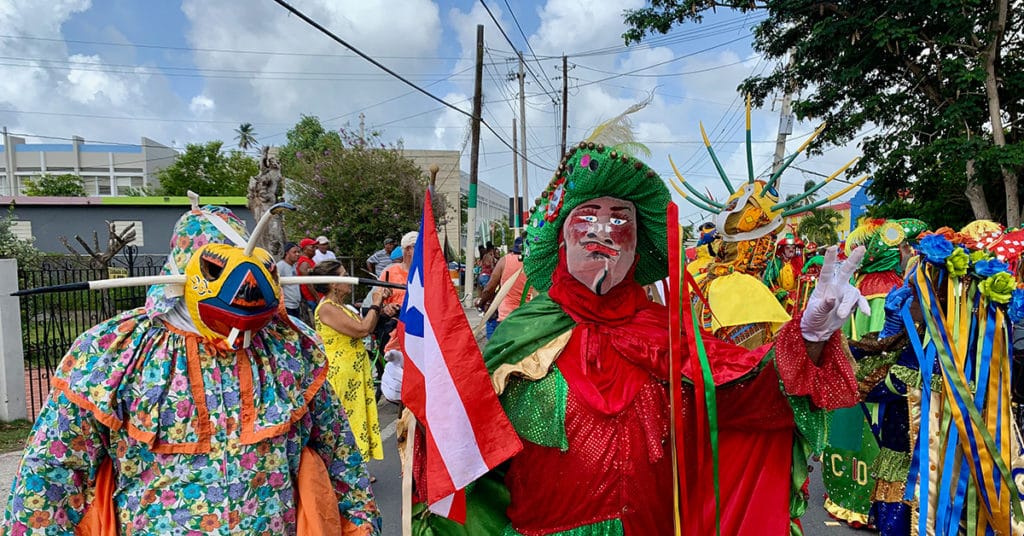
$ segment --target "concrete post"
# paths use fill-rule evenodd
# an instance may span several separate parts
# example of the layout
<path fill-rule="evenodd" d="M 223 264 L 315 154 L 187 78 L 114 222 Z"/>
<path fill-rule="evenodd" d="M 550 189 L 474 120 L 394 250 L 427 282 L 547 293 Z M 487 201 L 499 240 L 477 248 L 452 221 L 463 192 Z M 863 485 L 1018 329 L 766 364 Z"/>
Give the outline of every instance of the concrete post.
<path fill-rule="evenodd" d="M 9 295 L 18 290 L 17 263 L 16 259 L 0 259 L 0 422 L 27 418 L 24 359 L 19 298 Z"/>

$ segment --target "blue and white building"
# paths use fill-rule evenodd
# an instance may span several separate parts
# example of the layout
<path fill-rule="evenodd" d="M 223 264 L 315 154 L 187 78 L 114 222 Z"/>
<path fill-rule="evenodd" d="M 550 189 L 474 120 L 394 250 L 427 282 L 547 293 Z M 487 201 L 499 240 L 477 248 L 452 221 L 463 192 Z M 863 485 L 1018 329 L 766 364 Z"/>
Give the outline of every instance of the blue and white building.
<path fill-rule="evenodd" d="M 26 143 L 24 138 L 10 135 L 4 130 L 0 154 L 0 196 L 16 196 L 24 194 L 25 180 L 45 174 L 55 175 L 72 174 L 81 176 L 88 196 L 111 196 L 126 195 L 133 190 L 158 188 L 157 171 L 171 165 L 178 156 L 178 151 L 143 136 L 140 144 L 111 144 L 86 142 L 82 137 L 73 136 L 70 143 Z"/>

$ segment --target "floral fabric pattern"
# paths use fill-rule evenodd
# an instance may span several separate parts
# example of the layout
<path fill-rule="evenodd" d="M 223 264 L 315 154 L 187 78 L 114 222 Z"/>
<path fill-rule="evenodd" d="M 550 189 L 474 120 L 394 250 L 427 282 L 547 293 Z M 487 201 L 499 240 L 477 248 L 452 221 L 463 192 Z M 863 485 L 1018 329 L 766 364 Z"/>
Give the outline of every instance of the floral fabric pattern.
<path fill-rule="evenodd" d="M 3 525 L 12 534 L 70 534 L 96 499 L 96 476 L 104 461 L 111 460 L 115 484 L 112 498 L 121 534 L 296 534 L 295 484 L 302 448 L 309 447 L 323 459 L 335 491 L 341 516 L 357 526 L 368 524 L 379 534 L 380 516 L 371 491 L 367 470 L 334 392 L 324 384 L 326 360 L 308 331 L 278 319 L 259 332 L 248 350 L 230 351 L 190 333 L 181 333 L 149 318 L 144 309 L 135 309 L 101 324 L 79 337 L 58 370 L 52 394 L 36 422 L 5 511 Z"/>

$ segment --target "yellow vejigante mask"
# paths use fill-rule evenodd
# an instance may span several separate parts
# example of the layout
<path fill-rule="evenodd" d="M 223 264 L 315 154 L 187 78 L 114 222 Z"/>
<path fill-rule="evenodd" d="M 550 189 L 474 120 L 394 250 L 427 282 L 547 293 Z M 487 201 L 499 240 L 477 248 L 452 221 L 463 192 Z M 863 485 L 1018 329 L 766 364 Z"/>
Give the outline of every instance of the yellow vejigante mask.
<path fill-rule="evenodd" d="M 242 248 L 226 244 L 210 243 L 200 248 L 190 259 L 185 269 L 184 297 L 186 305 L 196 327 L 203 336 L 214 339 L 226 339 L 230 347 L 236 347 L 236 337 L 246 332 L 255 332 L 267 325 L 276 313 L 281 296 L 281 290 L 277 282 L 276 267 L 271 255 L 263 248 L 254 248 L 251 256 L 247 256 Z"/>

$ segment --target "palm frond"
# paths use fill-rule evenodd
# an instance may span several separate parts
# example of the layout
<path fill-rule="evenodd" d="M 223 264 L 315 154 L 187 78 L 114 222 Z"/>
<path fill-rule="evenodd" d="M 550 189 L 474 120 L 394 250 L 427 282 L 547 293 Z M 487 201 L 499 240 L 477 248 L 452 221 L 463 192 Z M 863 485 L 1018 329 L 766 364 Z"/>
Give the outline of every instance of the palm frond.
<path fill-rule="evenodd" d="M 645 99 L 632 105 L 615 117 L 597 125 L 585 141 L 603 145 L 629 155 L 641 154 L 649 158 L 652 153 L 646 145 L 636 141 L 632 123 L 630 115 L 643 109 L 653 100 L 654 92 L 652 91 Z"/>

